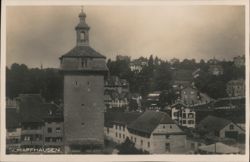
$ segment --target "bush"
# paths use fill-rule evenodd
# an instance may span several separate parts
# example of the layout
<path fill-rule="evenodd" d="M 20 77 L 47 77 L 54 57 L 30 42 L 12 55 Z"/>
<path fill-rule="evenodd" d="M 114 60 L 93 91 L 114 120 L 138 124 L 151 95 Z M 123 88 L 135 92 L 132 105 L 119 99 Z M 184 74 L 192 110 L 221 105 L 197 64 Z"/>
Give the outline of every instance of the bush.
<path fill-rule="evenodd" d="M 135 145 L 131 140 L 130 142 L 129 138 L 126 138 L 126 139 L 122 144 L 118 146 L 119 153 L 117 154 L 150 154 L 146 151 L 144 151 L 140 149 L 140 150 L 134 147 L 136 146 L 133 145 Z"/>

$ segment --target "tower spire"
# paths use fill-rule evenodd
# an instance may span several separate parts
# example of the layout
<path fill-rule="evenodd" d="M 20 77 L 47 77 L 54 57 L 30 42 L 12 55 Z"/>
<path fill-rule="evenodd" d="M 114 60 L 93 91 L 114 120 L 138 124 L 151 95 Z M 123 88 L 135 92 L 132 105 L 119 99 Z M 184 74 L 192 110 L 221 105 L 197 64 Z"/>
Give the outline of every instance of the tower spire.
<path fill-rule="evenodd" d="M 87 24 L 85 20 L 86 19 L 86 15 L 83 10 L 84 9 L 82 5 L 81 7 L 81 12 L 79 13 L 79 17 L 80 21 L 76 27 L 75 30 L 76 28 L 77 40 L 77 46 L 84 46 L 89 45 L 89 36 L 88 32 L 90 28 Z"/>

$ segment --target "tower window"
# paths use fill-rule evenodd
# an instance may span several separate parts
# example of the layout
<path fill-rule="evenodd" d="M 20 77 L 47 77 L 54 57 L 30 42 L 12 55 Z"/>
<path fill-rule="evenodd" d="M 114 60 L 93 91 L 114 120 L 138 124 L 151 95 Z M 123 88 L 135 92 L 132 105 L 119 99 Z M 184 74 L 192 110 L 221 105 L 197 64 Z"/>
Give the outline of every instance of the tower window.
<path fill-rule="evenodd" d="M 85 33 L 83 32 L 80 33 L 80 39 L 82 43 L 85 39 Z"/>
<path fill-rule="evenodd" d="M 83 68 L 87 67 L 87 59 L 81 58 L 81 67 Z"/>
<path fill-rule="evenodd" d="M 73 82 L 74 87 L 79 87 L 79 83 L 76 81 Z"/>

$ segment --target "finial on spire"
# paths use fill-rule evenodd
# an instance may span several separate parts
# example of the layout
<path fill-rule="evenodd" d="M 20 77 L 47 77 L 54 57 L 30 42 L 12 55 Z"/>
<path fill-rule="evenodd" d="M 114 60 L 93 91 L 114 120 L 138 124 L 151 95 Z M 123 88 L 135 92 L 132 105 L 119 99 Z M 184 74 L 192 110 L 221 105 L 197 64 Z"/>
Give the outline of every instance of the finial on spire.
<path fill-rule="evenodd" d="M 86 17 L 86 15 L 83 10 L 84 10 L 84 6 L 81 6 L 81 11 L 79 15 L 79 17 Z"/>
<path fill-rule="evenodd" d="M 83 13 L 84 6 L 81 6 L 81 12 Z"/>

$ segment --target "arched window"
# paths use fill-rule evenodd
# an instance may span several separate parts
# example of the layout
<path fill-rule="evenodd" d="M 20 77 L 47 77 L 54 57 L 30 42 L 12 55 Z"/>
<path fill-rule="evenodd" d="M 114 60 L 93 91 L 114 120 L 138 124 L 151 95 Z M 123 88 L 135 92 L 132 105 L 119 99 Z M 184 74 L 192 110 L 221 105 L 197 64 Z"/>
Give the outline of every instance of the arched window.
<path fill-rule="evenodd" d="M 80 39 L 82 43 L 85 39 L 85 34 L 82 30 L 82 32 L 80 32 Z"/>

